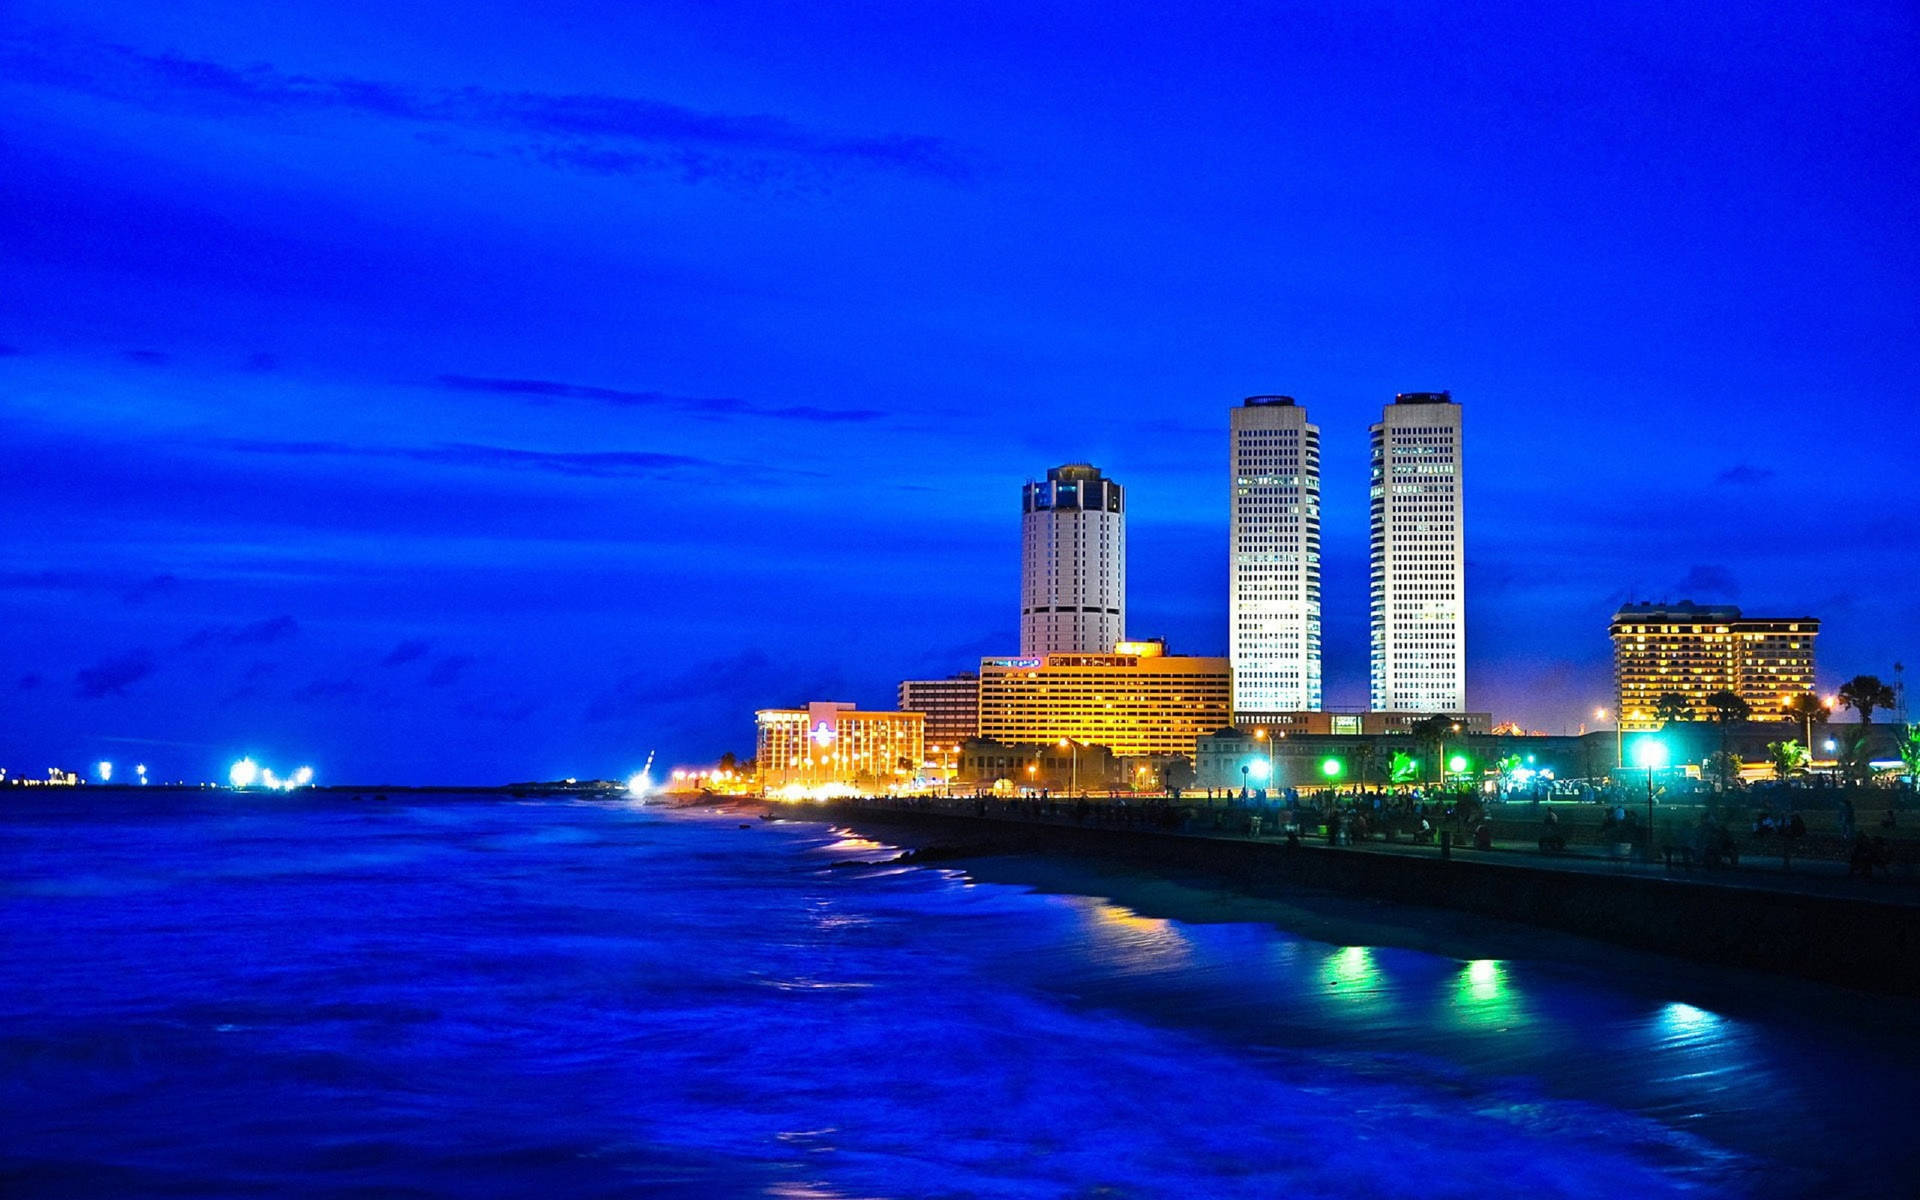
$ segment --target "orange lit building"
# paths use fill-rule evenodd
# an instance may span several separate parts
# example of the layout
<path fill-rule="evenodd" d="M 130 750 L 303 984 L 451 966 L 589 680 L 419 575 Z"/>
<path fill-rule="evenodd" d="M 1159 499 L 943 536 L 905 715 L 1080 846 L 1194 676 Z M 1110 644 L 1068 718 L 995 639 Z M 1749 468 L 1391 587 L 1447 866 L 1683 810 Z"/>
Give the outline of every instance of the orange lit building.
<path fill-rule="evenodd" d="M 919 770 L 925 754 L 925 716 L 917 712 L 863 711 L 846 702 L 813 702 L 804 708 L 759 710 L 756 714 L 756 764 L 761 788 L 841 786 L 857 790 L 882 791 L 908 782 Z"/>
<path fill-rule="evenodd" d="M 1813 617 L 1749 618 L 1734 606 L 1706 606 L 1685 603 L 1628 605 L 1614 614 L 1609 631 L 1613 643 L 1620 727 L 1627 731 L 1660 729 L 1661 721 L 1654 715 L 1661 695 L 1678 695 L 1703 718 L 1707 716 L 1706 697 L 1720 691 L 1734 692 L 1750 705 L 1752 721 L 1786 721 L 1785 706 L 1793 696 L 1814 691 L 1814 643 L 1821 623 Z"/>
<path fill-rule="evenodd" d="M 1111 654 L 1061 653 L 1030 657 L 982 659 L 980 674 L 980 737 L 1009 745 L 1053 744 L 1063 740 L 1105 748 L 1120 757 L 1192 756 L 1198 737 L 1230 723 L 1231 673 L 1228 658 L 1167 655 L 1161 642 L 1119 642 Z"/>

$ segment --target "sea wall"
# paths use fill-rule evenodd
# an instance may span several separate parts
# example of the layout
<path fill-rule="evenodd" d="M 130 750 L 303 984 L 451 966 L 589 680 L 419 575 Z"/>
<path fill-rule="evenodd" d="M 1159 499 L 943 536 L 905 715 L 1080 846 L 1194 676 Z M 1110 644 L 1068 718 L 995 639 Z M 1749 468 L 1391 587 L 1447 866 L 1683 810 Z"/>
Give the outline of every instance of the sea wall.
<path fill-rule="evenodd" d="M 901 831 L 905 842 L 1095 856 L 1179 871 L 1204 873 L 1248 892 L 1271 894 L 1302 886 L 1476 913 L 1707 962 L 1764 970 L 1874 991 L 1920 996 L 1920 908 L 1905 904 L 1707 883 L 1686 878 L 1557 869 L 1495 860 L 1459 850 L 1450 858 L 1372 852 L 1357 848 L 1182 835 L 1128 828 L 1047 824 L 931 811 L 882 809 L 838 804 L 809 806 L 794 816 L 817 814 L 867 832 Z"/>

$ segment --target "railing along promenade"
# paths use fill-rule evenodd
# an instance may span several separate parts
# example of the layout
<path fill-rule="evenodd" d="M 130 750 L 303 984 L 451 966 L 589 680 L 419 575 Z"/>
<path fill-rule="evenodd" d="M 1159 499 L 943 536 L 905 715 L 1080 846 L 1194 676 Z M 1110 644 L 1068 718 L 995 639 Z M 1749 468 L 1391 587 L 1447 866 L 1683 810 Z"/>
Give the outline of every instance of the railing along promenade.
<path fill-rule="evenodd" d="M 1841 839 L 1831 820 L 1815 813 L 1803 837 L 1757 836 L 1699 820 L 1705 811 L 1669 806 L 1655 818 L 1651 855 L 1643 831 L 1613 819 L 1614 809 L 1598 804 L 1495 805 L 1483 815 L 1463 803 L 1374 810 L 1364 794 L 1320 805 L 1134 796 L 1105 798 L 883 797 L 773 805 L 776 814 L 917 829 L 916 844 L 992 852 L 1036 850 L 1123 859 L 1143 866 L 1203 872 L 1258 894 L 1305 886 L 1480 913 L 1706 961 L 1785 973 L 1875 990 L 1920 995 L 1920 897 L 1914 840 L 1878 834 L 1886 860 L 1863 872 L 1851 858 L 1861 839 Z"/>

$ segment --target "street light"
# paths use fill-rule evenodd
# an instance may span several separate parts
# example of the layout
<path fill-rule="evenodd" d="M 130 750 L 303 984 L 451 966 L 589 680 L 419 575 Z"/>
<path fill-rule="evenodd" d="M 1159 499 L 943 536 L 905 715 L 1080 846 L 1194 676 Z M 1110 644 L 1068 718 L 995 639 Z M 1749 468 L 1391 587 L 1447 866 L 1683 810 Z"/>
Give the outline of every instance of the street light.
<path fill-rule="evenodd" d="M 1072 742 L 1068 739 L 1061 739 L 1057 745 L 1062 748 L 1071 747 L 1072 753 L 1070 783 L 1069 794 L 1077 793 L 1077 742 Z"/>
<path fill-rule="evenodd" d="M 1617 711 L 1612 715 L 1616 730 L 1616 769 L 1622 769 L 1624 765 L 1623 727 L 1621 723 L 1621 714 Z M 1596 708 L 1595 713 L 1596 720 L 1605 720 L 1608 716 L 1608 710 L 1604 708 Z"/>
<path fill-rule="evenodd" d="M 1654 774 L 1656 770 L 1667 765 L 1668 753 L 1665 743 L 1656 737 L 1646 736 L 1636 742 L 1636 764 L 1647 769 L 1647 838 L 1646 855 L 1648 862 L 1652 861 L 1653 837 Z"/>
<path fill-rule="evenodd" d="M 1265 742 L 1267 751 L 1266 772 L 1265 778 L 1270 781 L 1274 774 L 1273 741 L 1265 728 L 1257 728 L 1254 733 L 1254 737 L 1258 740 Z"/>

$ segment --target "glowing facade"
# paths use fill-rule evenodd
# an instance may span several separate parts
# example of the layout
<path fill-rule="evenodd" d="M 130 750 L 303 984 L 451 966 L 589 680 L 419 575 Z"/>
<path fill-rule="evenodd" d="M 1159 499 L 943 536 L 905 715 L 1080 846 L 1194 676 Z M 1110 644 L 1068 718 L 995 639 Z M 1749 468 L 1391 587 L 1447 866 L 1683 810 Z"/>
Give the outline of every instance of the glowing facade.
<path fill-rule="evenodd" d="M 1125 538 L 1123 489 L 1090 464 L 1076 463 L 1048 469 L 1046 480 L 1023 485 L 1021 635 L 1021 655 L 1030 656 L 1061 652 L 1105 653 L 1125 636 Z"/>
<path fill-rule="evenodd" d="M 979 680 L 977 674 L 966 672 L 943 679 L 902 681 L 898 687 L 898 707 L 902 710 L 922 713 L 925 717 L 925 737 L 930 745 L 955 748 L 977 735 L 979 727 Z"/>
<path fill-rule="evenodd" d="M 849 702 L 814 702 L 804 708 L 759 710 L 756 714 L 756 763 L 762 787 L 843 785 L 856 790 L 882 791 L 907 781 L 919 770 L 925 754 L 925 719 L 923 713 L 861 711 Z"/>
<path fill-rule="evenodd" d="M 1703 720 L 1709 716 L 1705 698 L 1721 690 L 1735 693 L 1748 703 L 1755 721 L 1786 721 L 1785 706 L 1794 696 L 1814 690 L 1814 643 L 1821 622 L 1811 617 L 1745 617 L 1737 607 L 1681 604 L 1631 604 L 1614 613 L 1609 629 L 1614 648 L 1618 711 L 1622 730 L 1658 730 L 1663 722 L 1655 715 L 1661 696 L 1676 695 Z"/>
<path fill-rule="evenodd" d="M 1447 393 L 1402 393 L 1385 409 L 1382 421 L 1372 426 L 1371 494 L 1371 637 L 1370 708 L 1377 712 L 1455 713 L 1466 708 L 1465 663 L 1465 602 L 1461 409 Z"/>
<path fill-rule="evenodd" d="M 980 736 L 1007 744 L 1053 744 L 1063 739 L 1104 747 L 1117 756 L 1193 755 L 1197 738 L 1229 723 L 1232 672 L 1226 657 L 1167 656 L 1159 643 L 1119 643 L 1105 654 L 1064 653 L 982 660 L 980 675 Z"/>
<path fill-rule="evenodd" d="M 1247 399 L 1230 414 L 1231 524 L 1230 654 L 1233 679 L 1233 711 L 1245 717 L 1322 708 L 1320 548 L 1320 432 L 1290 396 L 1260 396 Z"/>

